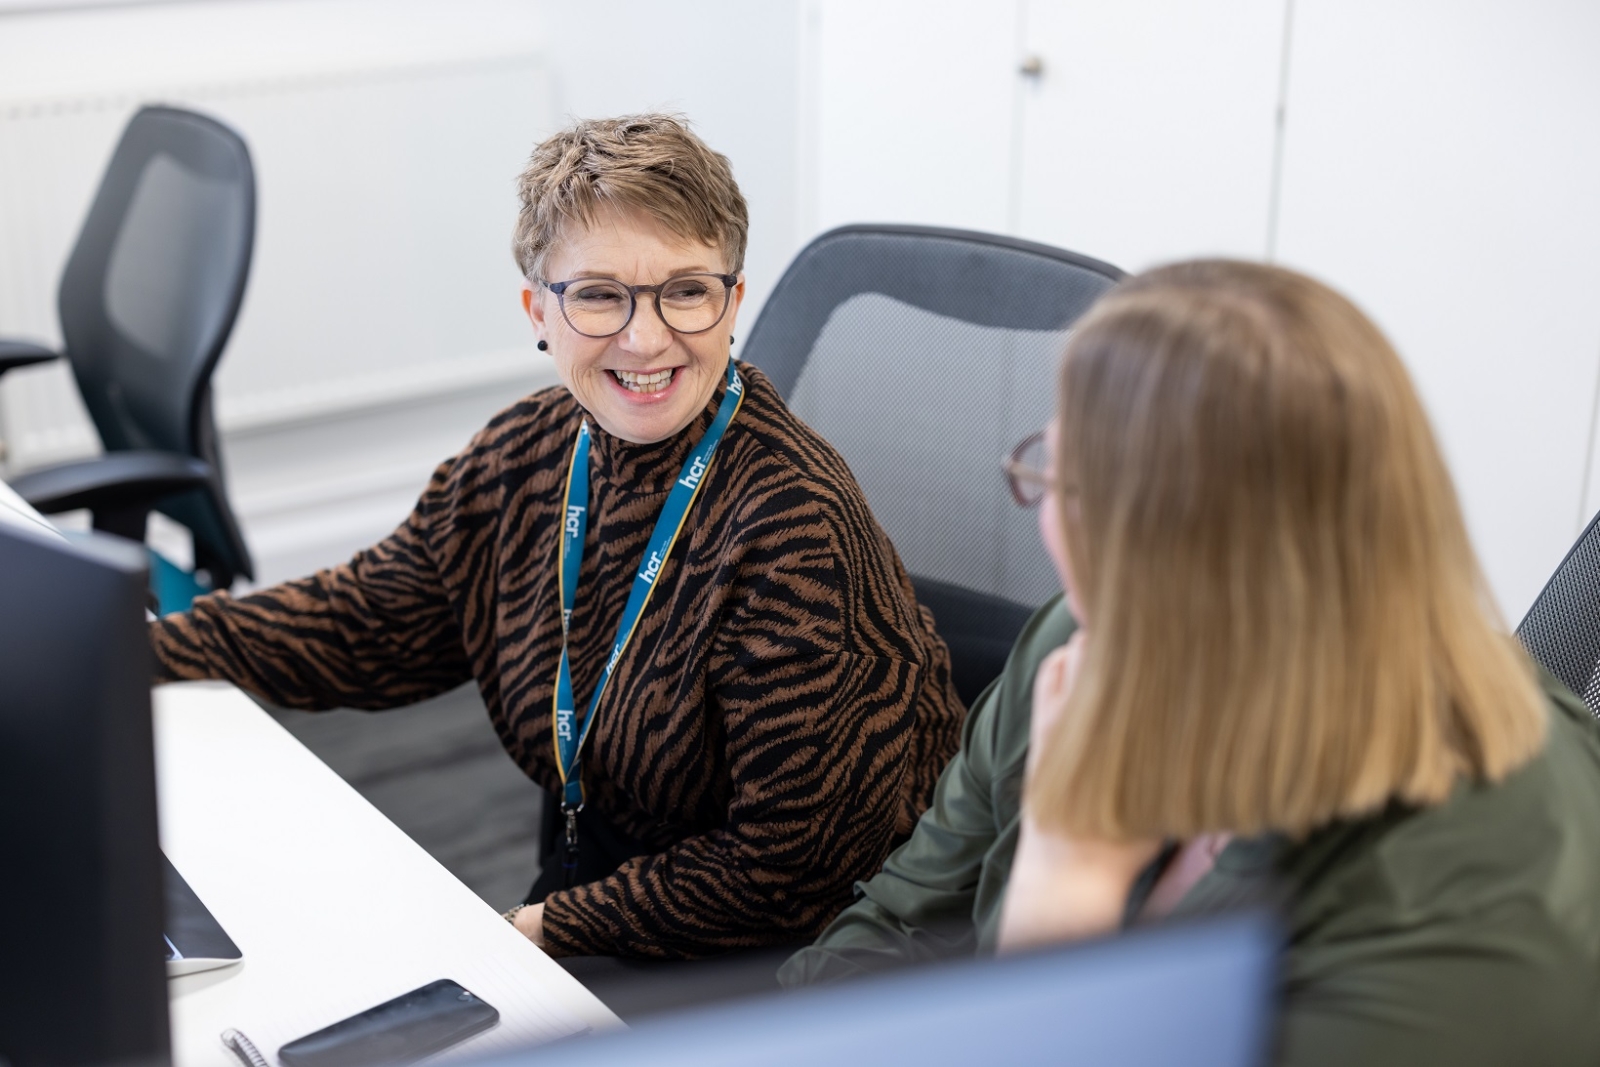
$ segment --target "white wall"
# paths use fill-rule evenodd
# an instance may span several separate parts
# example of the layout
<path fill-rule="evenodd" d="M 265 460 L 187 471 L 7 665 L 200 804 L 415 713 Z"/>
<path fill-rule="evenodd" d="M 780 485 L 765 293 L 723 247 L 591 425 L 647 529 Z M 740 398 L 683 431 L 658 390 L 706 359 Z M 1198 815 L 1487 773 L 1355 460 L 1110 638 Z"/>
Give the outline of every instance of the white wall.
<path fill-rule="evenodd" d="M 1022 80 L 1018 234 L 1087 253 L 1131 271 L 1162 260 L 1199 255 L 1226 255 L 1259 258 L 1267 254 L 1285 10 L 1283 0 L 1140 0 L 1136 3 L 1036 2 L 1025 3 L 1023 49 L 1043 65 L 1041 76 Z"/>
<path fill-rule="evenodd" d="M 817 102 L 809 195 L 815 230 L 858 221 L 910 222 L 1004 232 L 1056 244 L 1136 270 L 1164 257 L 1207 254 L 1266 255 L 1282 69 L 1285 0 L 1141 0 L 1116 5 L 1085 0 L 1020 0 L 984 5 L 956 0 L 809 0 Z M 1030 77 L 1019 70 L 1026 59 L 1037 60 L 1042 73 Z"/>
<path fill-rule="evenodd" d="M 818 100 L 802 208 L 819 228 L 853 221 L 890 220 L 997 230 L 1066 247 L 1136 270 L 1163 260 L 1208 254 L 1277 258 L 1343 288 L 1391 334 L 1415 377 L 1453 469 L 1476 545 L 1498 599 L 1512 623 L 1523 614 L 1587 516 L 1600 505 L 1600 465 L 1592 457 L 1600 348 L 1600 52 L 1600 7 L 1584 0 L 1407 0 L 1126 0 L 1022 0 L 990 5 L 875 0 L 809 0 Z M 1018 73 L 1031 57 L 1043 72 Z"/>
<path fill-rule="evenodd" d="M 1346 290 L 1379 322 L 1407 359 L 1455 473 L 1471 531 L 1504 608 L 1514 623 L 1533 600 L 1600 496 L 1585 495 L 1600 355 L 1600 17 L 1600 6 L 1584 0 L 1461 3 L 1454 0 L 1297 0 L 1295 6 L 1277 256 Z"/>
<path fill-rule="evenodd" d="M 1476 543 L 1507 616 L 1518 618 L 1600 495 L 1594 413 L 1600 374 L 1600 68 L 1600 10 L 1589 0 L 1216 0 L 1202 5 L 1179 0 L 803 0 L 722 6 L 710 18 L 642 0 L 609 4 L 603 26 L 552 0 L 216 0 L 0 17 L 0 228 L 10 205 L 33 215 L 29 237 L 0 232 L 0 334 L 53 335 L 53 283 L 122 118 L 151 93 L 192 100 L 237 122 L 255 147 L 263 184 L 259 258 L 240 327 L 219 376 L 220 404 L 247 527 L 297 567 L 314 555 L 314 494 L 354 500 L 365 469 L 370 492 L 350 513 L 339 551 L 398 517 L 426 473 L 424 456 L 448 454 L 494 407 L 550 376 L 529 350 L 507 249 L 513 174 L 533 141 L 570 116 L 681 108 L 733 163 L 753 212 L 744 334 L 789 257 L 813 234 L 847 221 L 907 221 L 1018 233 L 1135 268 L 1202 253 L 1275 257 L 1343 287 L 1391 333 L 1411 367 L 1453 467 Z M 83 420 L 58 369 L 16 373 L 0 386 L 0 432 L 35 426 L 33 463 L 86 448 Z M 15 131 L 52 115 L 78 132 L 43 149 Z M 26 272 L 5 266 L 22 246 L 34 257 Z M 1037 77 L 1017 72 L 1028 56 L 1041 62 Z M 310 453 L 291 444 L 310 435 L 323 443 Z"/>
<path fill-rule="evenodd" d="M 978 5 L 965 0 L 927 0 L 913 4 L 895 0 L 813 0 L 807 11 L 807 59 L 814 65 L 813 158 L 804 162 L 816 175 L 806 188 L 813 202 L 803 207 L 816 232 L 859 221 L 925 223 L 985 230 L 1007 230 L 1014 133 L 1010 118 L 1015 92 L 1016 19 L 1013 4 Z"/>

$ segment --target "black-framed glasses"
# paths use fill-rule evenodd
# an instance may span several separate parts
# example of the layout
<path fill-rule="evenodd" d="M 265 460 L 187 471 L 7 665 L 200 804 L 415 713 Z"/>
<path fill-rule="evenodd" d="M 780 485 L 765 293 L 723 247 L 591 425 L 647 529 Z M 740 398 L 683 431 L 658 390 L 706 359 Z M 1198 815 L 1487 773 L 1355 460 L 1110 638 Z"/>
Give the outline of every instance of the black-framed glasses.
<path fill-rule="evenodd" d="M 693 273 L 673 277 L 657 285 L 626 285 L 615 279 L 600 277 L 553 282 L 542 280 L 538 283 L 556 296 L 564 319 L 574 331 L 586 337 L 601 338 L 615 335 L 627 327 L 635 313 L 640 293 L 654 294 L 657 311 L 664 324 L 678 334 L 695 334 L 705 332 L 718 324 L 726 313 L 738 276 L 733 274 Z"/>
<path fill-rule="evenodd" d="M 1002 462 L 1001 466 L 1007 477 L 1009 488 L 1015 502 L 1021 507 L 1032 508 L 1040 503 L 1050 487 L 1049 458 L 1045 432 L 1040 430 L 1023 439 Z"/>

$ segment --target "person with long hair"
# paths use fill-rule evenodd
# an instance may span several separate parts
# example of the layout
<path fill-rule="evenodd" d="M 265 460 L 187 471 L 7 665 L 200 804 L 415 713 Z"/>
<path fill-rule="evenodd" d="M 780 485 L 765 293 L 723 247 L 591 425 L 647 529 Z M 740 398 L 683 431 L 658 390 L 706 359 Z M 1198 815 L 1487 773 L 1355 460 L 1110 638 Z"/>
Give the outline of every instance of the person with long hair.
<path fill-rule="evenodd" d="M 997 687 L 974 707 L 963 745 L 915 834 L 816 945 L 786 965 L 786 982 L 812 981 L 918 955 L 934 944 L 963 951 L 1006 951 L 1269 899 L 1280 901 L 1287 933 L 1278 1060 L 1287 1064 L 1590 1063 L 1600 1058 L 1600 730 L 1577 697 L 1537 670 L 1500 621 L 1476 561 L 1444 461 L 1402 362 L 1378 329 L 1345 298 L 1301 274 L 1262 265 L 1209 260 L 1158 268 L 1115 287 L 1079 324 L 1063 357 L 1058 408 L 1040 469 L 1011 468 L 1041 501 L 1040 525 L 1065 593 L 1034 620 Z"/>

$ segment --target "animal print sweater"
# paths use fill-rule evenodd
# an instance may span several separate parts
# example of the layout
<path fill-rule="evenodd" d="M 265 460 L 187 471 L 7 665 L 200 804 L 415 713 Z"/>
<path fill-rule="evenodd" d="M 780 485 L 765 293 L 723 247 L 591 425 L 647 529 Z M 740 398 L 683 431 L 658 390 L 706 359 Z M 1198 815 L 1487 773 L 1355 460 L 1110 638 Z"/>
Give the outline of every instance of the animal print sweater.
<path fill-rule="evenodd" d="M 958 745 L 964 710 L 950 681 L 948 652 L 841 456 L 790 412 L 762 372 L 741 363 L 748 396 L 717 451 L 694 509 L 599 707 L 582 766 L 588 803 L 655 852 L 629 860 L 608 877 L 549 895 L 542 918 L 545 942 L 553 953 L 682 958 L 815 936 L 850 900 L 853 882 L 872 876 L 930 800 L 937 776 Z M 562 636 L 557 558 L 566 471 L 583 411 L 564 387 L 533 394 L 495 417 L 459 455 L 439 466 L 409 518 L 390 537 L 340 566 L 235 599 L 220 592 L 150 626 L 162 680 L 223 678 L 285 707 L 385 709 L 416 702 L 474 679 L 509 756 L 539 785 L 560 789 L 552 745 L 552 697 Z M 677 437 L 651 445 L 630 444 L 593 426 L 590 521 L 568 645 L 577 707 L 587 709 L 652 526 L 687 454 L 711 421 L 725 384 L 698 419 Z"/>

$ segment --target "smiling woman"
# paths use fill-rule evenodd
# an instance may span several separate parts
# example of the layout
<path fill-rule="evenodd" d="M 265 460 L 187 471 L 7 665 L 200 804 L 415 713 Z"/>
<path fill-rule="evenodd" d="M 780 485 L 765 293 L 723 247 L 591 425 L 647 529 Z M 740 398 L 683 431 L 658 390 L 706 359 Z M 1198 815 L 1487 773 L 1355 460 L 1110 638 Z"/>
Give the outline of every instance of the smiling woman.
<path fill-rule="evenodd" d="M 707 403 L 724 376 L 733 323 L 744 294 L 743 275 L 725 272 L 724 254 L 709 244 L 680 236 L 642 210 L 607 206 L 589 224 L 577 223 L 543 267 L 562 281 L 539 280 L 525 283 L 522 300 L 536 331 L 552 355 L 564 383 L 607 432 L 633 443 L 651 443 L 680 432 Z"/>
<path fill-rule="evenodd" d="M 842 458 L 788 410 L 766 377 L 729 354 L 744 285 L 747 212 L 728 163 L 672 116 L 646 115 L 579 123 L 537 146 L 520 182 L 522 205 L 512 247 L 526 279 L 521 298 L 539 347 L 554 357 L 563 385 L 531 395 L 498 416 L 460 454 L 440 466 L 409 519 L 389 538 L 343 565 L 236 600 L 217 593 L 151 626 L 162 679 L 224 677 L 285 707 L 383 709 L 415 702 L 475 679 L 508 755 L 562 807 L 566 832 L 521 906 L 507 917 L 552 953 L 686 958 L 813 937 L 913 826 L 958 738 L 964 711 L 950 682 L 948 654 Z"/>

